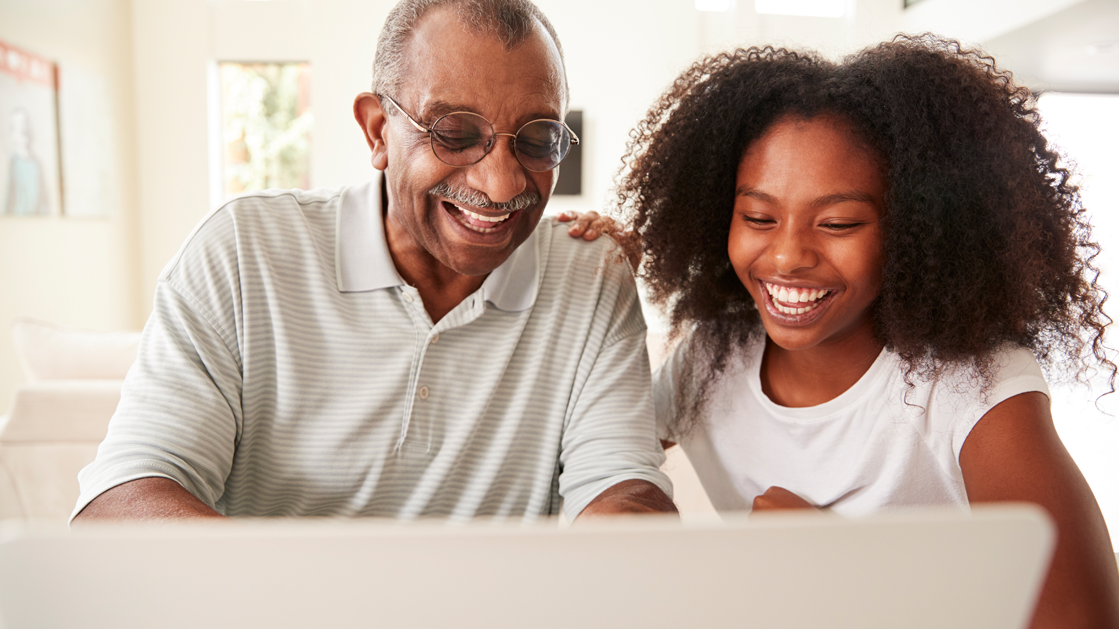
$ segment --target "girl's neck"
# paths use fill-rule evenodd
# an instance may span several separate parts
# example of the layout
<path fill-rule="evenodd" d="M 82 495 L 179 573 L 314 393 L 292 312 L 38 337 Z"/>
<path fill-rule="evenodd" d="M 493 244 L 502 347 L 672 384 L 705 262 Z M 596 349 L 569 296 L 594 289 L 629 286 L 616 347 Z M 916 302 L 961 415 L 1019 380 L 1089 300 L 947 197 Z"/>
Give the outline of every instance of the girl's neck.
<path fill-rule="evenodd" d="M 819 405 L 834 399 L 852 387 L 870 368 L 880 354 L 883 346 L 868 329 L 866 333 L 853 335 L 845 339 L 839 339 L 808 349 L 790 351 L 778 346 L 767 337 L 760 371 L 762 391 L 776 404 L 787 407 L 807 407 Z"/>

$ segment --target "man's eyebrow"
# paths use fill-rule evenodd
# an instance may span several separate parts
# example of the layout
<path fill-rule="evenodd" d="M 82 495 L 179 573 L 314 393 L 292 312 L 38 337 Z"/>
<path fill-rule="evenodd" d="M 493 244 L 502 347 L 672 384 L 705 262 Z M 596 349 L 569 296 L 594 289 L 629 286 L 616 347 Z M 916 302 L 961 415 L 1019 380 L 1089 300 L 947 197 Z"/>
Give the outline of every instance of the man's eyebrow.
<path fill-rule="evenodd" d="M 419 114 L 429 123 L 434 123 L 437 118 L 450 113 L 459 112 L 464 112 L 477 113 L 467 106 L 446 101 L 437 100 L 429 102 Z"/>
<path fill-rule="evenodd" d="M 452 113 L 459 112 L 466 112 L 483 115 L 471 107 L 463 104 L 440 100 L 435 100 L 428 103 L 418 115 L 422 116 L 421 121 L 432 125 L 439 117 Z M 547 113 L 538 112 L 529 115 L 522 122 L 541 119 L 552 120 L 563 120 L 555 112 Z"/>

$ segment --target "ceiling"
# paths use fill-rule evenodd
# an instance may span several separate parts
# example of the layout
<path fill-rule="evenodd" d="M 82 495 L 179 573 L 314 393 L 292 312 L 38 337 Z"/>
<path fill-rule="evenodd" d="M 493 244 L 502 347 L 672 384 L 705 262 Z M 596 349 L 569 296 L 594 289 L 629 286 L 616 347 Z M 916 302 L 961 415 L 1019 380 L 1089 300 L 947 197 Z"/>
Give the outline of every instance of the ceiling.
<path fill-rule="evenodd" d="M 1012 71 L 1019 82 L 1036 91 L 1052 91 L 1106 93 L 1119 93 L 1119 0 L 1087 0 L 1052 15 L 985 42 L 984 48 L 996 57 L 1001 67 Z"/>

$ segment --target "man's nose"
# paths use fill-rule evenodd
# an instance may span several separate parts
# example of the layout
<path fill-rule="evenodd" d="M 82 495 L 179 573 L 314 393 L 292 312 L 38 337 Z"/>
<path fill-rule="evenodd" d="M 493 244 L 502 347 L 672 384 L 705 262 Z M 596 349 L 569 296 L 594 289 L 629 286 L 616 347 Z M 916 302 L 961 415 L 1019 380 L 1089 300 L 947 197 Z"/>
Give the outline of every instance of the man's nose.
<path fill-rule="evenodd" d="M 484 193 L 495 203 L 507 202 L 526 190 L 527 181 L 525 171 L 517 159 L 512 144 L 512 138 L 506 134 L 499 134 L 495 139 L 495 146 L 482 160 L 467 168 L 467 183 L 472 187 Z"/>
<path fill-rule="evenodd" d="M 775 269 L 782 274 L 792 274 L 801 269 L 814 267 L 818 262 L 818 257 L 813 246 L 813 241 L 811 229 L 806 229 L 786 222 L 777 229 L 769 248 L 770 256 Z"/>

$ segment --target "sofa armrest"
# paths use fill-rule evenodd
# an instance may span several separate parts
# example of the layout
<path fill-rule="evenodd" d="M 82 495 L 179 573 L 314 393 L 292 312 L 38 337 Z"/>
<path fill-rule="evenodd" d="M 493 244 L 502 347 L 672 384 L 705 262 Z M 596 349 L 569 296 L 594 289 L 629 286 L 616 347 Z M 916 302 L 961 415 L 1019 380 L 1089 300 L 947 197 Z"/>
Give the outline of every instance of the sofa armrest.
<path fill-rule="evenodd" d="M 27 383 L 19 386 L 6 424 L 0 430 L 0 444 L 78 442 L 100 443 L 105 437 L 108 423 L 119 402 L 122 380 L 55 380 Z"/>

